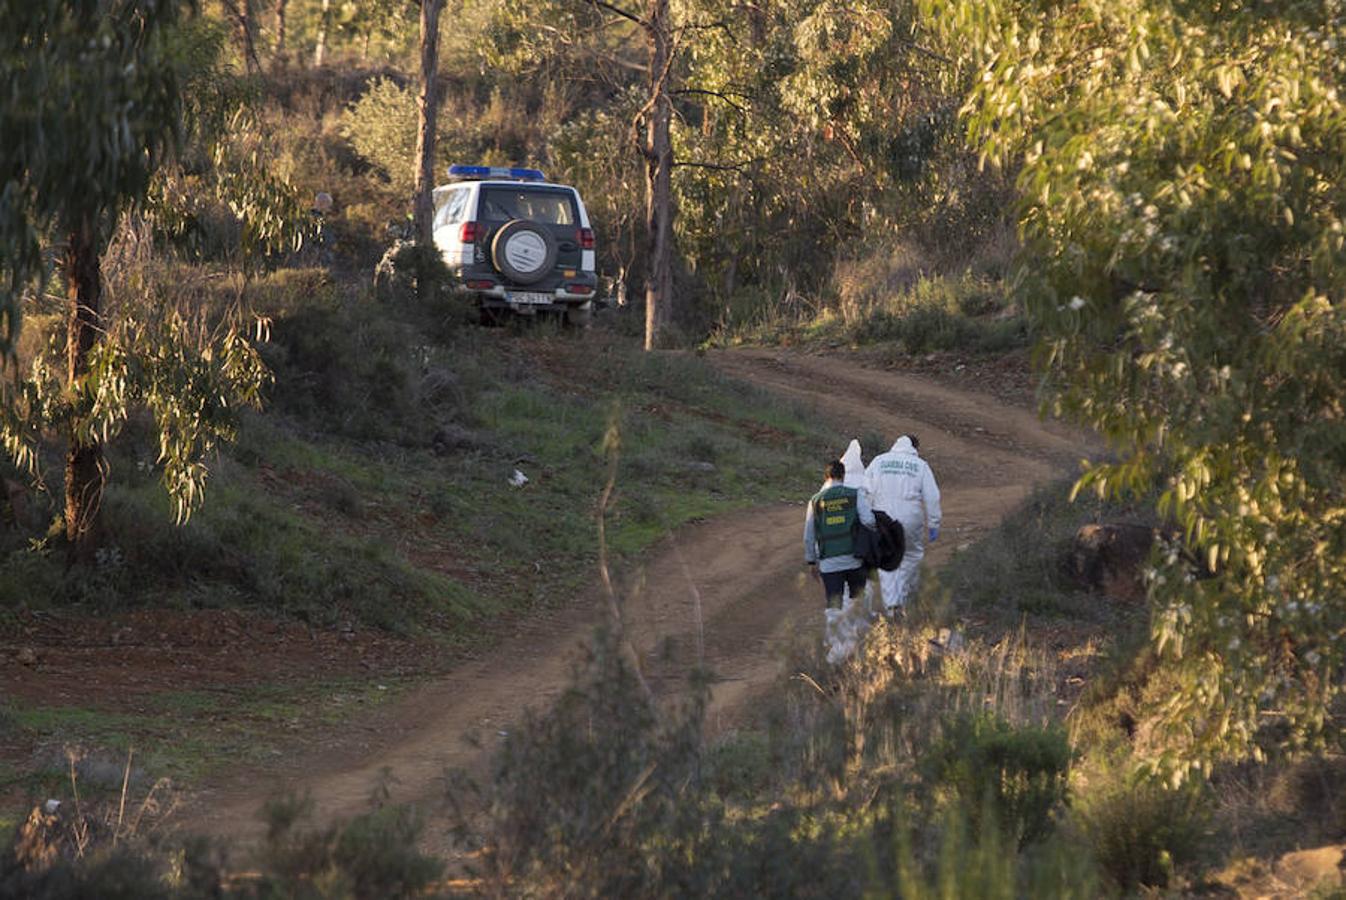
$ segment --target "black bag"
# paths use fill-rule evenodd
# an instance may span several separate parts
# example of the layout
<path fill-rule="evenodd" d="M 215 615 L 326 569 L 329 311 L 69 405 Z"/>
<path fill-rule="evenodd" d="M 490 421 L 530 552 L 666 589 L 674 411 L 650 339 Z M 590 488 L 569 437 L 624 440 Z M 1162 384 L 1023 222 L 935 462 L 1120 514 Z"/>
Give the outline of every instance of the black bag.
<path fill-rule="evenodd" d="M 875 531 L 878 538 L 875 566 L 885 571 L 893 571 L 898 568 L 905 554 L 905 533 L 901 523 L 890 518 L 885 512 L 875 510 L 876 527 Z"/>
<path fill-rule="evenodd" d="M 870 528 L 864 525 L 857 519 L 852 528 L 852 535 L 854 546 L 854 555 L 862 561 L 866 567 L 892 571 L 898 568 L 905 553 L 905 536 L 901 523 L 893 520 L 884 512 L 875 511 L 876 527 Z"/>
<path fill-rule="evenodd" d="M 865 567 L 870 568 L 877 566 L 881 550 L 880 545 L 882 539 L 877 531 L 866 526 L 857 518 L 852 527 L 852 537 L 854 549 L 854 555 L 861 560 Z"/>

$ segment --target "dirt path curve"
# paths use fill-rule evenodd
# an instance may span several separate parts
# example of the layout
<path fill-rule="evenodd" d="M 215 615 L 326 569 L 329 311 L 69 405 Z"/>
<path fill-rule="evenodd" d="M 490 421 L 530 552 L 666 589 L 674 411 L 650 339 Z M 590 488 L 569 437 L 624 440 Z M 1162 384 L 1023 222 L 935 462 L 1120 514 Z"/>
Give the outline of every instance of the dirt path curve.
<path fill-rule="evenodd" d="M 484 776 L 491 753 L 525 709 L 545 707 L 565 683 L 576 654 L 603 610 L 600 604 L 582 604 L 544 618 L 532 618 L 490 652 L 363 719 L 317 739 L 265 773 L 239 771 L 194 800 L 183 826 L 246 842 L 262 833 L 258 811 L 266 799 L 285 789 L 311 792 L 319 822 L 363 812 L 384 769 L 392 772 L 387 787 L 393 801 L 435 803 L 447 767 Z M 819 589 L 801 573 L 802 496 L 817 485 L 813 473 L 801 473 L 800 500 L 689 525 L 661 543 L 642 570 L 628 574 L 625 585 L 627 627 L 655 691 L 670 689 L 699 655 L 721 679 L 714 688 L 709 725 L 712 732 L 750 720 L 750 699 L 778 678 L 782 649 L 798 623 L 821 622 Z M 917 376 L 865 368 L 847 360 L 768 351 L 731 351 L 708 357 L 719 370 L 812 406 L 837 427 L 839 454 L 851 436 L 878 433 L 890 441 L 903 431 L 917 432 L 944 494 L 944 534 L 927 555 L 940 565 L 955 548 L 996 525 L 1035 485 L 1073 470 L 1086 445 L 1075 432 L 1039 421 L 1033 413 Z M 883 448 L 864 447 L 866 458 Z"/>

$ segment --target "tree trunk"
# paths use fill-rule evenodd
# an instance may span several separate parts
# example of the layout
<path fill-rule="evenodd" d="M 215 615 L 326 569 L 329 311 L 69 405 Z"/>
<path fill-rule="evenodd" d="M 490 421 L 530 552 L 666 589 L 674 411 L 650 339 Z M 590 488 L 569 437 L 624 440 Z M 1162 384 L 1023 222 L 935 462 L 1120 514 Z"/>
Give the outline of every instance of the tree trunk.
<path fill-rule="evenodd" d="M 86 214 L 71 226 L 65 257 L 68 305 L 67 336 L 67 382 L 72 395 L 77 398 L 82 390 L 82 381 L 88 371 L 88 357 L 101 332 L 101 271 L 95 224 L 92 215 Z M 73 421 L 70 427 L 65 476 L 65 524 L 71 562 L 89 562 L 97 545 L 97 523 L 104 485 L 103 444 L 94 437 L 81 438 Z M 75 399 L 75 406 L 81 407 L 80 399 Z"/>
<path fill-rule="evenodd" d="M 650 54 L 650 94 L 645 143 L 642 151 L 646 161 L 647 211 L 646 221 L 647 237 L 646 324 L 644 348 L 648 350 L 656 348 L 671 317 L 673 236 L 672 232 L 673 210 L 671 187 L 673 159 L 671 136 L 672 103 L 668 88 L 672 64 L 672 35 L 668 0 L 649 0 L 646 26 Z"/>
<path fill-rule="evenodd" d="M 275 66 L 282 68 L 287 64 L 286 51 L 286 33 L 288 0 L 276 0 L 275 10 L 276 30 L 276 36 L 273 61 Z"/>
<path fill-rule="evenodd" d="M 314 67 L 323 67 L 325 61 L 327 40 L 330 21 L 330 0 L 322 0 L 322 4 L 317 41 L 314 53 Z"/>
<path fill-rule="evenodd" d="M 257 57 L 252 25 L 251 8 L 252 0 L 224 0 L 224 5 L 229 15 L 233 20 L 240 52 L 243 56 L 246 69 L 250 75 L 260 71 L 260 64 Z"/>
<path fill-rule="evenodd" d="M 445 0 L 422 0 L 420 18 L 420 90 L 418 96 L 418 134 L 416 151 L 417 169 L 414 202 L 413 222 L 416 241 L 423 247 L 431 247 L 433 242 L 433 190 L 435 186 L 434 168 L 438 104 L 437 67 L 439 36 L 439 18 Z"/>

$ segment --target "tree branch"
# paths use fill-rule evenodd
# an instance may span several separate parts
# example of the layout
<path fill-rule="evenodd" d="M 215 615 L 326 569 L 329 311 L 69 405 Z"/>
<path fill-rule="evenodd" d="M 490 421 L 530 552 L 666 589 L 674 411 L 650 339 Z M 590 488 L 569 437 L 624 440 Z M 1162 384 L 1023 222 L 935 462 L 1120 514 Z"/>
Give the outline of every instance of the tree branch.
<path fill-rule="evenodd" d="M 650 97 L 632 119 L 630 137 L 635 144 L 642 158 L 648 161 L 655 159 L 655 154 L 641 139 L 639 134 L 640 126 L 646 116 L 654 110 L 661 96 L 667 96 L 667 82 L 677 54 L 676 42 L 669 43 L 663 68 L 651 89 Z M 659 36 L 650 29 L 654 39 L 658 40 Z M 594 3 L 602 0 L 593 0 Z"/>
<path fill-rule="evenodd" d="M 730 171 L 740 173 L 749 166 L 764 161 L 763 156 L 736 163 L 716 163 L 696 161 L 678 160 L 673 161 L 673 167 L 687 167 L 705 169 L 715 171 Z"/>
<path fill-rule="evenodd" d="M 723 30 L 730 43 L 735 46 L 739 44 L 737 37 L 730 28 L 728 20 L 719 20 L 719 21 L 704 23 L 690 23 L 682 25 L 677 29 L 680 34 L 684 32 L 700 30 Z"/>
<path fill-rule="evenodd" d="M 932 59 L 951 65 L 955 62 L 952 59 L 924 47 L 912 41 L 902 38 L 893 38 L 899 43 L 904 45 L 920 54 Z"/>
<path fill-rule="evenodd" d="M 722 92 L 705 89 L 693 88 L 683 88 L 670 92 L 675 95 L 691 94 L 715 97 L 722 100 L 740 112 L 746 114 L 746 108 L 733 100 L 728 94 Z M 735 94 L 735 96 L 746 99 L 750 98 L 745 94 Z"/>
<path fill-rule="evenodd" d="M 643 28 L 649 28 L 650 26 L 646 20 L 605 0 L 584 0 L 597 9 L 606 10 L 623 18 Z"/>

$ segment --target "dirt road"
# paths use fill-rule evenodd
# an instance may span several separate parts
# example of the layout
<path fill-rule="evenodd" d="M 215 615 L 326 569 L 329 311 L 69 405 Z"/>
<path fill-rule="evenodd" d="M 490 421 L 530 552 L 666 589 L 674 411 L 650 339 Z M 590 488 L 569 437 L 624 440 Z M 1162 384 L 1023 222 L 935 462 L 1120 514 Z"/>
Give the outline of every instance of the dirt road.
<path fill-rule="evenodd" d="M 196 800 L 184 826 L 243 841 L 260 834 L 259 807 L 279 790 L 310 791 L 320 820 L 362 812 L 384 769 L 396 780 L 387 784 L 393 801 L 435 802 L 446 767 L 484 774 L 492 751 L 527 707 L 545 707 L 565 683 L 576 652 L 604 610 L 598 605 L 576 607 L 543 619 L 531 619 L 490 653 L 417 690 L 364 721 L 354 722 L 263 776 L 240 772 Z M 801 473 L 801 500 L 691 525 L 663 542 L 643 570 L 626 574 L 626 625 L 656 692 L 682 677 L 688 663 L 700 656 L 722 679 L 714 689 L 709 725 L 713 731 L 743 722 L 750 715 L 747 700 L 778 678 L 781 649 L 799 623 L 821 623 L 819 589 L 801 573 L 802 494 L 816 486 L 812 473 Z M 859 367 L 853 362 L 781 352 L 737 351 L 712 354 L 710 362 L 725 372 L 814 406 L 836 426 L 838 455 L 852 436 L 882 434 L 890 441 L 905 430 L 917 432 L 944 494 L 944 533 L 927 554 L 932 565 L 942 564 L 955 548 L 991 528 L 1037 484 L 1073 471 L 1085 448 L 1077 433 L 1041 421 L 1031 412 L 915 376 Z M 884 448 L 864 447 L 866 458 Z"/>

